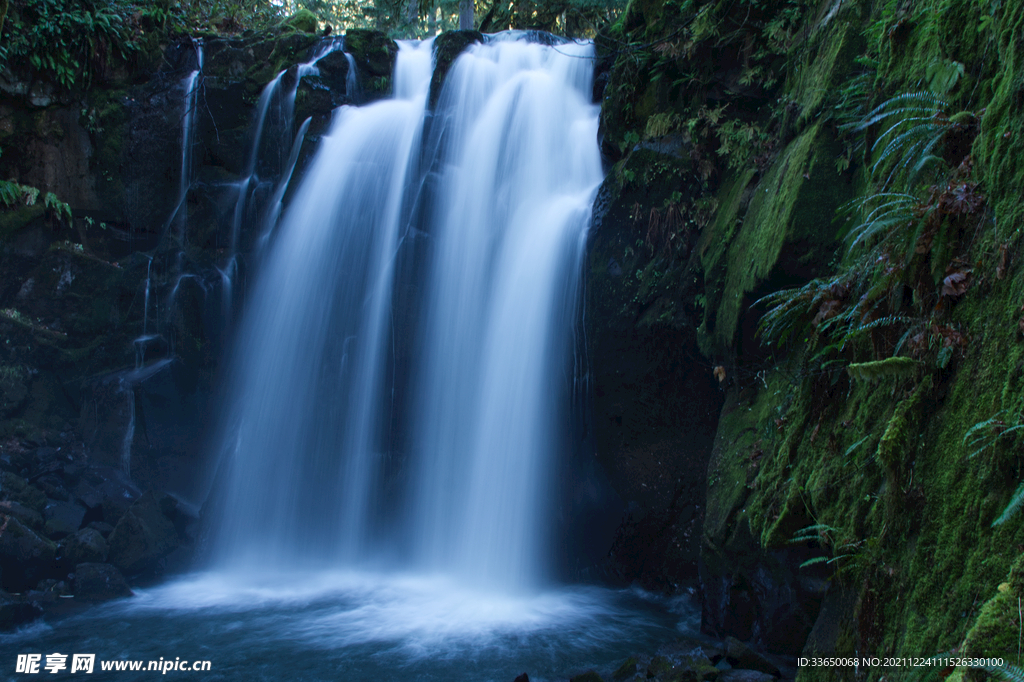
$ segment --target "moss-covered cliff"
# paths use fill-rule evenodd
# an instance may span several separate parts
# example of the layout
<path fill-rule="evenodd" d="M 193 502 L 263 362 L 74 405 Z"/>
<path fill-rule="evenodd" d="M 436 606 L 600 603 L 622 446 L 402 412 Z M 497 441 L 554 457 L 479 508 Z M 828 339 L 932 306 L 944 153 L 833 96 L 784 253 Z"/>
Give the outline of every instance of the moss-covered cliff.
<path fill-rule="evenodd" d="M 622 20 L 599 40 L 610 68 L 603 97 L 603 150 L 614 166 L 605 190 L 620 207 L 613 233 L 626 235 L 617 263 L 627 263 L 637 307 L 677 322 L 681 339 L 691 335 L 726 393 L 708 469 L 701 560 L 705 629 L 749 639 L 781 652 L 929 656 L 953 650 L 1016 661 L 1019 640 L 1018 587 L 1012 570 L 1024 543 L 1024 522 L 1011 503 L 1021 481 L 1024 350 L 1019 236 L 1021 213 L 1021 8 L 1015 4 L 978 2 L 718 2 L 634 0 Z M 802 679 L 854 678 L 854 670 L 806 670 Z M 610 281 L 604 253 L 590 262 L 592 281 Z M 909 676 L 910 670 L 867 670 L 869 678 Z"/>

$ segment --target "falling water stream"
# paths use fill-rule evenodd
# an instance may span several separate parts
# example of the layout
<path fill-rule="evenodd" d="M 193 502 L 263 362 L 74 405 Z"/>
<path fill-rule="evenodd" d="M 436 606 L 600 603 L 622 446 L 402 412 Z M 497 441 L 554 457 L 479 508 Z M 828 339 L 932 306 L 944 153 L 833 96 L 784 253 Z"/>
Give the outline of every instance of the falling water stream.
<path fill-rule="evenodd" d="M 597 144 L 598 108 L 591 102 L 592 46 L 569 42 L 547 47 L 512 34 L 472 46 L 454 62 L 434 111 L 428 109 L 432 42 L 401 42 L 390 99 L 361 107 L 341 107 L 284 211 L 272 209 L 274 232 L 238 327 L 217 454 L 220 464 L 209 570 L 22 634 L 57 650 L 95 651 L 99 658 L 180 657 L 213 661 L 206 679 L 507 680 L 526 670 L 532 680 L 564 679 L 591 666 L 608 672 L 626 656 L 696 627 L 697 611 L 687 602 L 672 603 L 634 591 L 556 584 L 548 551 L 559 457 L 564 457 L 582 262 L 593 199 L 603 176 Z M 271 97 L 269 87 L 259 101 L 261 121 Z M 297 154 L 293 144 L 285 168 L 290 176 Z M 410 258 L 420 280 L 407 282 Z M 411 289 L 414 305 L 395 305 Z"/>

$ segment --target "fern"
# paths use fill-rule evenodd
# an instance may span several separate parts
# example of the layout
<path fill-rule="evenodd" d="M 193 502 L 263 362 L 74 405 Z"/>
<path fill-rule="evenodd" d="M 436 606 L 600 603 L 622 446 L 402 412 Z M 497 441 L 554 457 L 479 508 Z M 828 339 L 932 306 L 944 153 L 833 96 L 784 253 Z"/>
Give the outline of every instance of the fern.
<path fill-rule="evenodd" d="M 858 212 L 863 215 L 862 221 L 849 231 L 847 238 L 851 242 L 848 250 L 853 251 L 858 245 L 868 245 L 881 235 L 883 240 L 894 232 L 893 227 L 908 226 L 914 221 L 921 206 L 921 201 L 914 195 L 905 193 L 881 192 L 850 202 L 839 208 L 836 218 L 844 216 L 848 219 Z"/>
<path fill-rule="evenodd" d="M 996 445 L 999 441 L 1017 433 L 1024 431 L 1024 423 L 1018 423 L 1009 426 L 999 417 L 1006 411 L 999 411 L 991 418 L 975 424 L 964 433 L 963 444 L 974 451 L 968 457 L 972 458 L 987 449 Z"/>
<path fill-rule="evenodd" d="M 60 201 L 54 193 L 49 192 L 45 195 L 44 204 L 46 208 L 54 212 L 58 220 L 70 223 L 72 219 L 72 212 L 70 207 L 67 203 Z"/>
<path fill-rule="evenodd" d="M 1024 668 L 1012 665 L 1005 665 L 1001 666 L 983 666 L 983 669 L 995 678 L 999 680 L 1003 680 L 1007 682 L 1024 682 Z"/>
<path fill-rule="evenodd" d="M 1013 517 L 1019 511 L 1024 503 L 1024 481 L 1018 487 L 1010 501 L 999 517 L 991 524 L 993 528 L 997 526 L 1001 525 Z"/>
<path fill-rule="evenodd" d="M 880 123 L 884 129 L 876 139 L 870 151 L 879 152 L 870 172 L 876 177 L 885 170 L 891 168 L 889 174 L 881 184 L 884 189 L 901 173 L 908 172 L 908 185 L 913 184 L 914 177 L 926 164 L 938 160 L 931 152 L 942 139 L 951 124 L 947 112 L 948 104 L 936 94 L 926 91 L 898 95 L 884 102 L 866 115 L 860 122 L 841 127 L 856 132 L 863 132 Z"/>

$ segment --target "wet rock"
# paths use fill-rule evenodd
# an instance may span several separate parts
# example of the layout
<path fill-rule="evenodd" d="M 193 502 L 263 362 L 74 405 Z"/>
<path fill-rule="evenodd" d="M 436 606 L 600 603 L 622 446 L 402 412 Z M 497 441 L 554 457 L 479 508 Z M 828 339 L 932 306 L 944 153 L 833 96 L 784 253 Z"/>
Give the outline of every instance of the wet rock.
<path fill-rule="evenodd" d="M 114 528 L 111 524 L 100 521 L 94 521 L 89 523 L 87 527 L 98 531 L 106 540 L 114 529 Z"/>
<path fill-rule="evenodd" d="M 737 668 L 756 670 L 775 676 L 780 674 L 779 668 L 769 660 L 746 644 L 733 637 L 727 637 L 725 642 L 727 648 L 726 657 L 730 664 Z"/>
<path fill-rule="evenodd" d="M 436 106 L 446 75 L 455 59 L 473 43 L 479 43 L 483 41 L 482 34 L 477 31 L 461 30 L 444 32 L 435 41 L 433 47 L 435 59 L 435 67 L 432 73 L 429 95 L 429 105 L 432 109 Z"/>
<path fill-rule="evenodd" d="M 345 41 L 346 51 L 352 55 L 357 67 L 357 80 L 360 90 L 368 102 L 386 96 L 392 87 L 390 79 L 397 54 L 397 44 L 380 31 L 353 29 L 346 32 Z"/>
<path fill-rule="evenodd" d="M 58 543 L 58 561 L 70 570 L 82 563 L 102 563 L 106 561 L 108 552 L 108 545 L 102 534 L 93 528 L 84 528 Z"/>
<path fill-rule="evenodd" d="M 20 521 L 25 525 L 37 532 L 42 531 L 44 523 L 43 516 L 38 512 L 14 501 L 7 500 L 0 502 L 0 513 L 16 517 Z"/>
<path fill-rule="evenodd" d="M 529 682 L 529 678 L 527 674 L 525 672 L 515 678 L 514 682 Z"/>
<path fill-rule="evenodd" d="M 71 496 L 64 484 L 62 478 L 56 473 L 48 473 L 37 478 L 34 482 L 36 487 L 43 491 L 46 496 L 52 500 L 62 501 L 66 502 L 71 500 Z"/>
<path fill-rule="evenodd" d="M 320 73 L 321 79 L 330 87 L 338 92 L 343 92 L 350 100 L 353 94 L 346 92 L 346 84 L 349 68 L 349 63 L 343 51 L 335 51 L 326 55 L 317 62 L 317 67 Z"/>
<path fill-rule="evenodd" d="M 0 632 L 12 630 L 19 626 L 32 621 L 42 615 L 42 608 L 30 602 L 17 599 L 0 590 Z"/>
<path fill-rule="evenodd" d="M 73 494 L 73 500 L 88 510 L 101 509 L 103 502 L 103 495 L 96 488 L 85 481 L 81 479 L 75 487 Z"/>
<path fill-rule="evenodd" d="M 173 508 L 174 500 L 168 496 L 150 491 L 144 494 L 129 508 L 118 522 L 108 540 L 109 550 L 108 560 L 127 575 L 137 575 L 154 571 L 161 560 L 172 552 L 180 543 L 178 533 L 174 523 L 164 512 L 164 508 Z"/>
<path fill-rule="evenodd" d="M 73 586 L 76 598 L 86 600 L 97 601 L 131 596 L 132 592 L 120 571 L 113 565 L 101 563 L 83 563 L 76 567 Z"/>
<path fill-rule="evenodd" d="M 46 577 L 51 577 L 55 571 L 56 544 L 50 540 L 41 536 L 12 516 L 0 514 L 0 586 L 7 590 L 19 592 L 30 588 Z"/>
<path fill-rule="evenodd" d="M 50 501 L 43 510 L 44 526 L 44 531 L 47 536 L 53 539 L 60 539 L 73 534 L 80 529 L 86 512 L 84 507 L 70 502 Z"/>
<path fill-rule="evenodd" d="M 117 470 L 110 467 L 95 467 L 83 473 L 82 480 L 98 493 L 101 499 L 99 507 L 103 521 L 113 526 L 140 495 L 140 491 Z M 95 500 L 90 498 L 89 502 L 94 504 Z"/>

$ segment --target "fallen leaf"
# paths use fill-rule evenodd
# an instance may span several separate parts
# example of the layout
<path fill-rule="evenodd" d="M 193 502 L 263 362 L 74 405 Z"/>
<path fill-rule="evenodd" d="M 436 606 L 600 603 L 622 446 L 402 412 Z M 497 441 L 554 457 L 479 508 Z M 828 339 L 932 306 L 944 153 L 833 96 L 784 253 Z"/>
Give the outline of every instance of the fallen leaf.
<path fill-rule="evenodd" d="M 941 294 L 944 296 L 958 297 L 963 295 L 969 287 L 968 273 L 961 271 L 957 271 L 945 277 L 943 283 Z"/>

